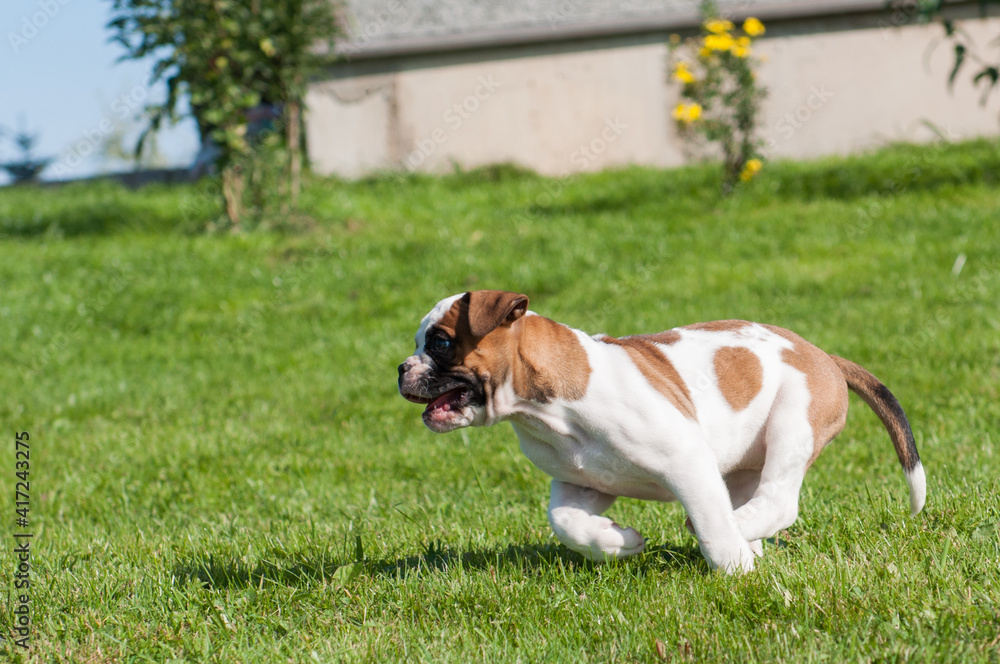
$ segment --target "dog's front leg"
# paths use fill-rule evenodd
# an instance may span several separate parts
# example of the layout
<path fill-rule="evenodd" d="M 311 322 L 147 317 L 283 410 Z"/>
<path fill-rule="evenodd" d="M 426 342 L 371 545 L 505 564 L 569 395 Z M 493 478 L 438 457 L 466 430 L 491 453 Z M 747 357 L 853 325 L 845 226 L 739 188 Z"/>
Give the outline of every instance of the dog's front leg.
<path fill-rule="evenodd" d="M 598 562 L 637 554 L 643 550 L 645 542 L 641 535 L 632 528 L 622 528 L 610 519 L 600 516 L 615 501 L 616 497 L 602 492 L 553 479 L 548 514 L 550 523 L 559 540 L 566 546 L 590 560 Z"/>
<path fill-rule="evenodd" d="M 751 500 L 761 480 L 761 474 L 759 470 L 745 470 L 732 471 L 724 479 L 730 496 L 735 515 L 739 524 L 739 508 Z M 761 540 L 757 539 L 749 542 L 751 549 L 756 557 L 764 556 Z M 691 534 L 697 535 L 689 516 L 684 523 Z"/>

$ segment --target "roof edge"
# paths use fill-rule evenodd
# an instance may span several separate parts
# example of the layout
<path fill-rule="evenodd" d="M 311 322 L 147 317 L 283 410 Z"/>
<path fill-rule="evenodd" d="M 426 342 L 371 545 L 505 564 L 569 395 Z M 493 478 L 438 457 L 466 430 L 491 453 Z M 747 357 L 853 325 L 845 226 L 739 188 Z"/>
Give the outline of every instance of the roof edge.
<path fill-rule="evenodd" d="M 454 34 L 374 41 L 359 45 L 358 40 L 337 43 L 333 55 L 338 58 L 352 62 L 492 48 L 530 45 L 542 43 L 654 33 L 697 27 L 701 20 L 699 12 L 695 9 L 676 12 L 663 12 L 614 20 L 589 20 L 548 26 L 538 25 L 509 28 L 487 29 Z M 794 4 L 761 2 L 750 8 L 745 4 L 731 12 L 722 12 L 725 18 L 739 20 L 751 16 L 770 21 L 779 21 L 858 13 L 869 13 L 889 10 L 887 0 L 848 0 L 832 6 L 829 0 L 803 0 Z"/>

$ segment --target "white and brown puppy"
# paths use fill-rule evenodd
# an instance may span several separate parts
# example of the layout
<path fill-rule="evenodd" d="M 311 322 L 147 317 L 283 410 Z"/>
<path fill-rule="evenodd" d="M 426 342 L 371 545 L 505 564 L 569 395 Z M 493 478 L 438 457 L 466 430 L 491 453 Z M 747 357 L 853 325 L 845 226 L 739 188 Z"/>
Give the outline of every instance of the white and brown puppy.
<path fill-rule="evenodd" d="M 399 366 L 399 391 L 408 400 L 426 405 L 423 421 L 434 432 L 511 421 L 526 457 L 553 478 L 548 516 L 554 532 L 566 546 L 595 561 L 633 555 L 644 549 L 641 535 L 600 515 L 620 496 L 682 503 L 709 566 L 729 571 L 751 570 L 761 540 L 791 525 L 797 518 L 799 492 L 807 469 L 845 425 L 850 387 L 875 411 L 888 430 L 909 485 L 911 512 L 920 512 L 925 502 L 925 477 L 906 416 L 891 392 L 862 366 L 824 352 L 786 329 L 744 321 L 719 321 L 686 326 L 655 334 L 623 337 L 591 336 L 530 312 L 526 295 L 501 291 L 475 291 L 443 299 L 424 317 L 416 336 L 416 352 Z"/>

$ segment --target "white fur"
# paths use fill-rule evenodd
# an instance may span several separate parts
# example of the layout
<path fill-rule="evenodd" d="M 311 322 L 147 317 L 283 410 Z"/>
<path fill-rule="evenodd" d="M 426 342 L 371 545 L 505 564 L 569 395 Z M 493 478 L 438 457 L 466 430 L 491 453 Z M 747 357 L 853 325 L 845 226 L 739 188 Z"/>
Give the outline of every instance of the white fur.
<path fill-rule="evenodd" d="M 423 318 L 415 336 L 416 350 L 414 355 L 420 357 L 426 358 L 424 351 L 425 336 L 428 329 L 442 318 L 448 311 L 456 301 L 462 297 L 465 293 L 460 293 L 442 300 Z"/>
<path fill-rule="evenodd" d="M 911 514 L 916 515 L 923 509 L 926 498 L 926 481 L 925 472 L 919 460 L 914 468 L 910 471 L 906 473 L 906 477 L 910 493 Z"/>

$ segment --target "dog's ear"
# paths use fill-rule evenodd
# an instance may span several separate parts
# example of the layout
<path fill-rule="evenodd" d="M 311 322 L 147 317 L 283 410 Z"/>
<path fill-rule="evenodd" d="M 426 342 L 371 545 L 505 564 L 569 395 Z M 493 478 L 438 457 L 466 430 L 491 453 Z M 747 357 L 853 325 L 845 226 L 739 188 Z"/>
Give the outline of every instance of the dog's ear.
<path fill-rule="evenodd" d="M 498 327 L 511 324 L 522 316 L 527 311 L 528 299 L 526 295 L 503 291 L 494 291 L 484 290 L 468 292 L 468 314 L 470 331 L 475 338 L 482 338 Z"/>

